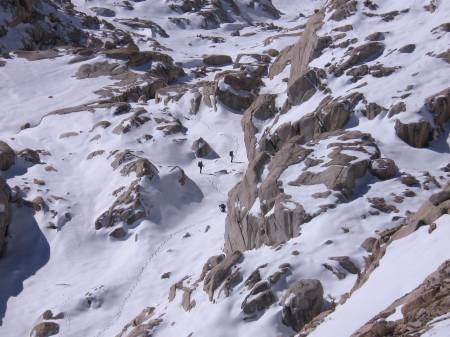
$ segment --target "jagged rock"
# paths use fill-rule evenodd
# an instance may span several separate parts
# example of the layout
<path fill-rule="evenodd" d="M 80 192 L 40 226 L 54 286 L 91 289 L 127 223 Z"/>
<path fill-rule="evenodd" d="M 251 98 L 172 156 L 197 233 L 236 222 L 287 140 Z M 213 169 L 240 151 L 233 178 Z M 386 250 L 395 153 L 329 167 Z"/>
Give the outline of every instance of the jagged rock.
<path fill-rule="evenodd" d="M 218 100 L 231 109 L 242 112 L 248 108 L 255 99 L 259 91 L 259 89 L 263 84 L 261 78 L 255 73 L 243 71 L 244 72 L 229 72 L 218 78 L 216 93 Z"/>
<path fill-rule="evenodd" d="M 114 116 L 125 114 L 131 111 L 131 105 L 128 103 L 124 102 L 120 102 L 116 104 L 116 107 L 113 113 Z"/>
<path fill-rule="evenodd" d="M 30 337 L 49 337 L 58 334 L 60 329 L 59 328 L 59 324 L 52 322 L 42 322 L 38 324 L 31 330 Z"/>
<path fill-rule="evenodd" d="M 225 255 L 221 254 L 222 255 L 218 255 L 210 257 L 204 265 L 202 271 L 200 278 L 200 281 L 203 281 L 207 273 L 216 266 L 220 263 L 225 259 Z"/>
<path fill-rule="evenodd" d="M 148 159 L 139 157 L 131 151 L 127 150 L 126 151 L 120 152 L 115 155 L 115 160 L 111 164 L 114 170 L 123 165 L 122 169 L 120 171 L 121 175 L 128 176 L 130 173 L 135 172 L 137 179 L 145 176 L 151 178 L 158 174 L 158 169 Z"/>
<path fill-rule="evenodd" d="M 361 245 L 361 247 L 367 251 L 367 252 L 372 253 L 377 242 L 377 239 L 372 237 L 370 237 L 365 240 L 364 241 Z"/>
<path fill-rule="evenodd" d="M 151 335 L 153 329 L 162 323 L 162 319 L 158 318 L 152 319 L 154 315 L 155 311 L 155 307 L 147 307 L 138 315 L 128 323 L 124 326 L 122 330 L 116 337 L 145 337 Z"/>
<path fill-rule="evenodd" d="M 48 207 L 46 203 L 42 197 L 41 196 L 37 196 L 39 197 L 35 197 L 32 201 L 24 200 L 24 205 L 29 207 L 33 209 L 36 212 L 48 210 Z"/>
<path fill-rule="evenodd" d="M 361 78 L 366 75 L 369 74 L 369 67 L 366 65 L 362 65 L 355 67 L 348 70 L 346 73 L 347 76 L 352 76 L 357 79 Z"/>
<path fill-rule="evenodd" d="M 296 186 L 301 191 L 301 186 L 323 184 L 328 188 L 339 192 L 341 202 L 351 195 L 358 179 L 363 177 L 368 171 L 371 160 L 379 158 L 379 151 L 374 141 L 370 135 L 355 131 L 349 132 L 337 131 L 333 133 L 326 133 L 316 137 L 315 141 L 305 146 L 305 136 L 292 136 L 276 150 L 271 158 L 266 151 L 257 153 L 250 163 L 242 180 L 229 193 L 225 233 L 225 251 L 253 249 L 262 245 L 274 245 L 287 240 L 298 235 L 300 226 L 320 213 L 308 214 L 302 205 L 302 200 L 296 200 L 287 196 L 281 188 L 278 180 L 283 171 L 291 165 L 303 162 L 307 165 L 315 164 L 321 167 L 313 172 L 306 170 L 300 171 L 298 178 L 293 181 L 286 182 L 288 186 Z M 319 147 L 320 142 L 328 141 L 327 154 L 323 154 L 317 159 L 313 149 Z M 344 154 L 349 149 L 362 155 L 358 158 Z M 263 180 L 260 175 L 265 166 L 268 171 Z M 311 132 L 310 124 L 305 124 L 306 132 Z M 289 208 L 286 207 L 286 202 L 290 204 Z"/>
<path fill-rule="evenodd" d="M 211 147 L 204 139 L 200 137 L 199 139 L 195 140 L 193 144 L 192 145 L 192 150 L 197 158 L 217 158 L 218 156 L 217 154 Z"/>
<path fill-rule="evenodd" d="M 384 67 L 383 65 L 379 64 L 378 64 L 370 67 L 370 73 L 372 76 L 377 78 L 389 76 L 395 72 L 397 70 L 401 68 L 402 67 Z"/>
<path fill-rule="evenodd" d="M 233 63 L 233 61 L 231 57 L 227 55 L 210 55 L 203 58 L 203 63 L 208 66 L 212 66 L 219 67 L 229 65 Z"/>
<path fill-rule="evenodd" d="M 384 158 L 380 158 L 372 161 L 370 166 L 370 170 L 371 174 L 382 180 L 386 180 L 391 179 L 395 177 L 399 174 L 399 170 L 397 166 L 393 160 L 392 159 Z"/>
<path fill-rule="evenodd" d="M 375 60 L 383 54 L 385 47 L 384 43 L 376 42 L 370 42 L 357 47 L 352 50 L 350 55 L 344 63 L 340 65 L 338 69 L 338 73 L 341 73 L 346 70 L 352 67 L 356 66 Z"/>
<path fill-rule="evenodd" d="M 183 309 L 188 312 L 189 311 L 196 305 L 196 302 L 191 300 L 191 295 L 193 291 L 193 289 L 187 287 L 183 287 L 182 304 Z"/>
<path fill-rule="evenodd" d="M 398 102 L 391 107 L 389 111 L 388 116 L 390 118 L 402 112 L 406 111 L 406 104 L 403 102 Z"/>
<path fill-rule="evenodd" d="M 243 279 L 242 274 L 239 269 L 237 269 L 230 275 L 226 278 L 219 292 L 219 294 L 223 291 L 226 297 L 230 296 L 235 286 L 242 282 Z"/>
<path fill-rule="evenodd" d="M 138 128 L 147 122 L 150 121 L 150 118 L 145 116 L 141 116 L 137 114 L 134 114 L 134 115 L 125 119 L 120 122 L 120 124 L 113 129 L 113 133 L 118 134 L 125 134 L 129 132 L 134 129 Z"/>
<path fill-rule="evenodd" d="M 14 151 L 6 142 L 2 141 L 0 141 L 0 170 L 5 171 L 15 164 L 16 159 L 16 155 Z"/>
<path fill-rule="evenodd" d="M 450 118 L 450 87 L 426 99 L 425 105 L 434 115 L 436 123 L 441 126 L 447 122 Z"/>
<path fill-rule="evenodd" d="M 398 137 L 411 146 L 419 148 L 427 147 L 432 137 L 432 128 L 431 124 L 427 121 L 423 120 L 406 124 L 402 123 L 400 120 L 396 120 L 395 126 L 395 130 Z"/>
<path fill-rule="evenodd" d="M 241 252 L 235 251 L 227 256 L 210 270 L 206 273 L 204 280 L 204 291 L 208 293 L 210 301 L 212 301 L 214 294 L 215 290 L 219 288 L 225 280 L 231 273 L 233 267 L 240 262 L 243 256 Z"/>
<path fill-rule="evenodd" d="M 257 131 L 257 129 L 253 122 L 253 118 L 260 120 L 266 120 L 274 117 L 278 110 L 275 104 L 276 99 L 276 95 L 269 94 L 265 94 L 257 97 L 250 107 L 246 110 L 242 119 L 241 124 L 244 131 L 244 138 L 246 149 L 247 156 L 249 160 L 253 160 L 256 144 L 256 140 L 255 136 Z"/>
<path fill-rule="evenodd" d="M 295 81 L 289 85 L 288 90 L 288 100 L 291 105 L 299 105 L 305 102 L 311 98 L 317 91 L 321 84 L 321 79 L 326 78 L 326 73 L 323 69 L 313 68 L 306 72 Z"/>
<path fill-rule="evenodd" d="M 286 325 L 291 327 L 296 331 L 300 331 L 305 324 L 309 322 L 323 310 L 323 287 L 319 280 L 302 280 L 292 283 L 289 287 L 282 302 L 283 307 L 282 312 L 282 322 Z"/>
<path fill-rule="evenodd" d="M 380 114 L 385 111 L 386 111 L 386 109 L 379 105 L 375 103 L 369 103 L 367 106 L 366 110 L 364 111 L 363 112 L 368 119 L 371 120 L 375 118 Z"/>
<path fill-rule="evenodd" d="M 157 127 L 157 129 L 162 131 L 165 135 L 171 135 L 179 133 L 185 134 L 187 132 L 187 128 L 182 124 L 180 120 L 177 119 L 175 120 L 167 123 L 167 124 Z"/>
<path fill-rule="evenodd" d="M 360 270 L 348 256 L 340 256 L 338 257 L 331 257 L 328 259 L 338 262 L 340 266 L 348 272 L 352 274 L 357 274 L 361 271 Z"/>
<path fill-rule="evenodd" d="M 241 306 L 242 309 L 245 314 L 251 314 L 260 311 L 264 310 L 269 307 L 276 302 L 276 297 L 270 288 L 266 290 L 254 293 L 253 294 L 253 290 L 245 299 Z"/>
<path fill-rule="evenodd" d="M 245 279 L 244 285 L 249 289 L 253 288 L 257 282 L 261 281 L 261 276 L 258 268 L 256 270 L 252 272 L 246 280 Z"/>
<path fill-rule="evenodd" d="M 390 213 L 392 212 L 397 213 L 400 211 L 393 205 L 387 204 L 385 199 L 380 197 L 374 197 L 372 198 L 368 198 L 368 200 L 371 206 L 372 207 L 377 210 L 384 213 Z"/>
<path fill-rule="evenodd" d="M 22 150 L 17 153 L 17 156 L 21 158 L 27 162 L 34 164 L 38 164 L 41 163 L 40 158 L 40 156 L 38 152 L 34 150 L 28 148 Z"/>
<path fill-rule="evenodd" d="M 305 82 L 311 79 L 314 84 L 320 84 L 318 79 L 327 75 L 321 69 L 309 69 L 309 62 L 321 55 L 322 51 L 331 43 L 331 39 L 319 38 L 316 32 L 323 26 L 324 13 L 320 10 L 309 18 L 302 36 L 298 42 L 294 46 L 291 51 L 291 70 L 288 83 L 288 99 L 291 104 L 298 104 L 310 98 L 318 88 L 311 88 L 311 84 Z"/>
<path fill-rule="evenodd" d="M 32 60 L 55 57 L 58 53 L 49 49 L 57 46 L 68 45 L 80 46 L 86 44 L 87 40 L 87 34 L 80 29 L 79 18 L 77 18 L 78 13 L 69 6 L 58 5 L 48 0 L 28 0 L 24 1 L 14 0 L 5 0 L 0 3 L 3 14 L 0 26 L 0 54 L 16 50 L 20 56 Z M 5 23 L 7 28 L 1 24 Z"/>
<path fill-rule="evenodd" d="M 357 1 L 353 0 L 336 0 L 332 2 L 331 7 L 334 11 L 332 15 L 330 16 L 330 20 L 339 21 L 341 21 L 347 18 L 355 13 L 357 9 Z"/>

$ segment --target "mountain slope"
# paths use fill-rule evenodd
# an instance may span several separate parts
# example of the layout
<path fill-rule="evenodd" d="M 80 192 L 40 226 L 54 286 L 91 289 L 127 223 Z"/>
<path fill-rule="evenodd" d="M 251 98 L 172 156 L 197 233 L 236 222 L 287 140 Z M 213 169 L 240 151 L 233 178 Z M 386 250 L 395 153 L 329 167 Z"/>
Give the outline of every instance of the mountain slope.
<path fill-rule="evenodd" d="M 391 1 L 180 0 L 130 1 L 89 0 L 8 1 L 0 6 L 0 75 L 2 103 L 0 140 L 0 246 L 5 246 L 0 261 L 0 334 L 7 336 L 87 336 L 91 337 L 197 336 L 441 336 L 448 334 L 448 290 L 449 168 L 448 121 L 450 117 L 449 4 L 444 1 L 407 0 Z M 43 29 L 51 38 L 36 38 Z"/>

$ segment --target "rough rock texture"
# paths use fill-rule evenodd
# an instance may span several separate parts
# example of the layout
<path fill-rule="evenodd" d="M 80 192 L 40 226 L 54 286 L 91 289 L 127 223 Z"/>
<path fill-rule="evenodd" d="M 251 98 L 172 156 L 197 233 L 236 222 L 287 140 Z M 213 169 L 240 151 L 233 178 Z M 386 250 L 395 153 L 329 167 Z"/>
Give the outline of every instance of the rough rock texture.
<path fill-rule="evenodd" d="M 255 135 L 258 131 L 256 125 L 255 127 L 254 119 L 261 120 L 263 121 L 274 117 L 278 110 L 275 105 L 276 95 L 268 94 L 258 96 L 252 104 L 245 112 L 241 122 L 244 133 L 244 139 L 246 147 L 246 151 L 248 160 L 252 160 L 254 156 L 256 144 L 256 139 Z"/>
<path fill-rule="evenodd" d="M 259 74 L 257 72 L 244 70 L 236 72 L 235 71 L 219 74 L 216 78 L 216 83 L 215 94 L 218 100 L 231 109 L 241 112 L 249 108 L 257 96 L 260 88 L 263 84 Z"/>
<path fill-rule="evenodd" d="M 270 290 L 271 285 L 268 281 L 264 280 L 257 283 L 253 287 L 250 292 L 245 298 L 241 306 L 242 309 L 245 314 L 250 314 L 266 309 L 276 301 L 276 297 L 271 289 Z"/>
<path fill-rule="evenodd" d="M 370 170 L 371 174 L 382 180 L 385 180 L 390 179 L 395 177 L 399 174 L 399 170 L 397 166 L 393 160 L 391 159 L 384 158 L 380 158 L 371 162 Z"/>
<path fill-rule="evenodd" d="M 208 66 L 223 66 L 228 65 L 233 63 L 233 61 L 231 57 L 227 55 L 209 55 L 203 58 L 203 63 Z"/>
<path fill-rule="evenodd" d="M 291 52 L 292 56 L 292 62 L 291 71 L 288 84 L 288 100 L 291 105 L 297 105 L 309 99 L 315 92 L 320 83 L 319 78 L 324 76 L 319 69 L 310 70 L 308 65 L 310 61 L 319 56 L 323 50 L 327 47 L 330 41 L 318 37 L 316 33 L 323 25 L 324 13 L 320 11 L 311 16 L 306 25 L 305 29 L 301 38 L 293 48 Z"/>
<path fill-rule="evenodd" d="M 14 151 L 6 142 L 0 141 L 0 170 L 4 171 L 9 169 L 9 168 L 15 164 L 16 156 L 15 152 Z"/>
<path fill-rule="evenodd" d="M 352 50 L 350 56 L 338 67 L 337 74 L 341 73 L 352 67 L 360 65 L 374 60 L 381 56 L 384 52 L 385 46 L 383 43 L 377 42 L 370 42 L 357 47 Z"/>
<path fill-rule="evenodd" d="M 242 254 L 239 250 L 228 255 L 216 265 L 211 268 L 206 274 L 204 280 L 204 291 L 208 293 L 210 301 L 212 301 L 214 296 L 214 292 L 219 288 L 226 279 L 232 272 L 232 268 L 242 260 Z"/>
<path fill-rule="evenodd" d="M 432 128 L 431 124 L 427 121 L 423 120 L 418 122 L 414 122 L 406 124 L 402 123 L 400 120 L 396 120 L 395 126 L 395 130 L 398 137 L 408 144 L 414 147 L 420 148 L 427 147 L 432 137 Z"/>
<path fill-rule="evenodd" d="M 192 145 L 192 150 L 197 158 L 217 158 L 218 156 L 217 154 L 212 148 L 204 139 L 200 137 L 200 138 L 194 141 Z"/>
<path fill-rule="evenodd" d="M 123 327 L 121 332 L 115 336 L 118 337 L 142 337 L 149 336 L 156 327 L 161 324 L 163 320 L 160 318 L 154 318 L 155 312 L 155 307 L 147 307 L 133 319 Z"/>
<path fill-rule="evenodd" d="M 302 280 L 292 283 L 289 287 L 282 302 L 283 307 L 282 312 L 282 320 L 284 324 L 293 328 L 294 330 L 299 331 L 303 328 L 305 324 L 309 322 L 322 311 L 324 303 L 323 297 L 324 293 L 322 285 L 319 280 Z"/>
<path fill-rule="evenodd" d="M 4 31 L 0 36 L 0 53 L 7 52 L 19 49 L 30 51 L 47 49 L 65 44 L 82 45 L 86 43 L 87 34 L 82 31 L 81 16 L 72 9 L 59 6 L 48 0 L 3 0 L 0 5 L 6 14 L 0 18 L 0 27 L 3 27 Z"/>
<path fill-rule="evenodd" d="M 303 186 L 323 184 L 330 190 L 337 192 L 335 202 L 342 202 L 351 195 L 356 182 L 368 172 L 371 161 L 379 157 L 379 151 L 370 135 L 357 132 L 348 132 L 338 131 L 333 133 L 327 133 L 317 136 L 314 141 L 306 144 L 302 136 L 292 137 L 279 148 L 272 157 L 266 152 L 259 152 L 250 163 L 242 180 L 229 192 L 228 209 L 225 234 L 225 247 L 226 251 L 251 249 L 263 245 L 273 245 L 287 240 L 298 235 L 300 226 L 326 210 L 328 206 L 324 205 L 318 212 L 308 213 L 302 205 L 302 200 L 294 200 L 285 192 L 279 181 L 281 174 L 292 165 L 303 163 L 304 169 L 299 172 L 295 180 L 287 182 L 288 186 L 298 187 L 300 191 Z M 315 151 L 322 144 L 328 144 L 326 154 L 319 155 Z M 361 157 L 347 156 L 344 151 L 351 150 L 361 153 Z M 318 166 L 314 173 L 307 170 L 311 166 Z M 268 173 L 262 179 L 262 172 L 265 166 Z"/>

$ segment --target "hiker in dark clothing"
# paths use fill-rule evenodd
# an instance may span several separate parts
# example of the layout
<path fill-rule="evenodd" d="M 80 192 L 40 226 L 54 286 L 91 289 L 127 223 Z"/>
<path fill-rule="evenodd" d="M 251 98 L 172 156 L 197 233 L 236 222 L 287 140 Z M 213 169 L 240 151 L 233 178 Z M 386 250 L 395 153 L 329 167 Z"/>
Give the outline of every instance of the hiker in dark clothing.
<path fill-rule="evenodd" d="M 202 172 L 202 168 L 203 170 L 204 165 L 202 161 L 200 161 L 199 160 L 198 165 L 200 171 L 200 175 Z"/>
<path fill-rule="evenodd" d="M 230 150 L 229 155 L 231 159 L 231 164 L 233 162 L 234 158 L 234 153 L 235 152 L 231 151 Z"/>
<path fill-rule="evenodd" d="M 226 212 L 226 208 L 225 203 L 224 205 L 223 203 L 219 205 L 219 208 L 222 213 L 225 213 Z"/>

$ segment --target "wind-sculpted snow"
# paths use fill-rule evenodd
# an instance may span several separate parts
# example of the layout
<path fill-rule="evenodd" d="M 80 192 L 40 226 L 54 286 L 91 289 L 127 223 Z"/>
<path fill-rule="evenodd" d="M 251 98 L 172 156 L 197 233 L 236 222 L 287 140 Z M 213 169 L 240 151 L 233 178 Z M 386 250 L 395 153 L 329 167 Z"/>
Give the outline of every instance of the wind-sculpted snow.
<path fill-rule="evenodd" d="M 6 0 L 0 4 L 0 336 L 129 337 L 291 336 L 302 337 L 448 336 L 449 332 L 448 266 L 450 147 L 448 142 L 450 110 L 448 49 L 450 42 L 450 4 L 443 0 L 311 0 L 299 1 L 277 0 Z"/>

